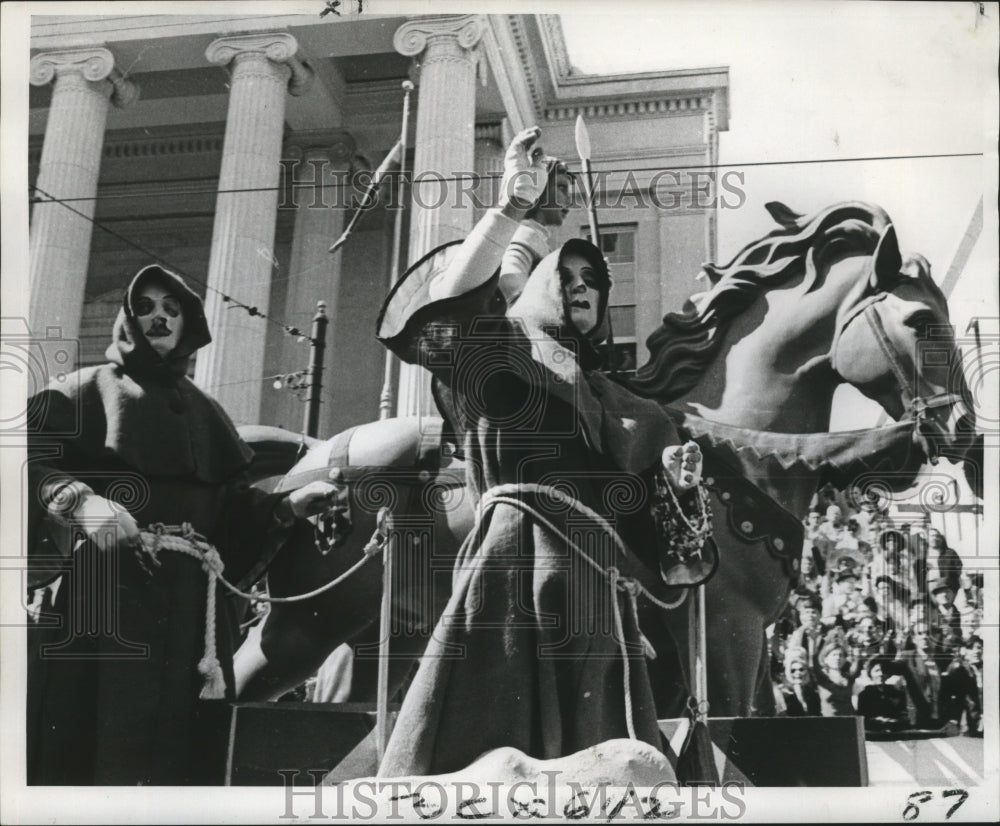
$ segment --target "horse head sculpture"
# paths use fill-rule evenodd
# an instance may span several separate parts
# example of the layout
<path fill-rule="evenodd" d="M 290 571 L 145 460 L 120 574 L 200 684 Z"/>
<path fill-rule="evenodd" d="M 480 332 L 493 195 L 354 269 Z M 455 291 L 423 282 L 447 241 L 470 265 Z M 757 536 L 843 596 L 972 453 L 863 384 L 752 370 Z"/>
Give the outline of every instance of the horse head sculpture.
<path fill-rule="evenodd" d="M 894 420 L 913 416 L 921 445 L 929 459 L 944 454 L 961 461 L 974 441 L 974 423 L 960 355 L 951 330 L 945 296 L 931 278 L 929 263 L 920 255 L 901 256 L 892 221 L 882 208 L 857 201 L 833 205 L 811 216 L 800 216 L 779 202 L 766 205 L 781 228 L 742 248 L 729 264 L 703 266 L 712 288 L 691 298 L 685 312 L 668 314 L 647 341 L 651 356 L 632 382 L 634 391 L 718 423 L 778 433 L 815 433 L 828 431 L 834 390 L 845 381 L 881 405 Z"/>
<path fill-rule="evenodd" d="M 890 224 L 883 232 L 872 260 L 868 286 L 858 302 L 841 313 L 830 352 L 830 365 L 841 378 L 878 403 L 894 420 L 913 416 L 921 444 L 931 463 L 942 455 L 959 460 L 967 459 L 974 444 L 975 422 L 961 357 L 954 339 L 946 298 L 932 278 L 930 263 L 920 254 L 901 255 L 894 227 Z"/>

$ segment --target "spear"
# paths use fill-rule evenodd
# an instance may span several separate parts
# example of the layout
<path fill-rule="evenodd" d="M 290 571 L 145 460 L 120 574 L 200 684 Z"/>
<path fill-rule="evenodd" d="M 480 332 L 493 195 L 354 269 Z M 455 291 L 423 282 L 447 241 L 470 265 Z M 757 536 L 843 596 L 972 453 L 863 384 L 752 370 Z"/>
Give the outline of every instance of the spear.
<path fill-rule="evenodd" d="M 584 175 L 583 180 L 592 242 L 600 249 L 600 241 L 594 196 L 591 162 L 591 145 L 588 130 L 581 114 L 576 118 L 575 137 L 577 153 L 581 161 Z"/>

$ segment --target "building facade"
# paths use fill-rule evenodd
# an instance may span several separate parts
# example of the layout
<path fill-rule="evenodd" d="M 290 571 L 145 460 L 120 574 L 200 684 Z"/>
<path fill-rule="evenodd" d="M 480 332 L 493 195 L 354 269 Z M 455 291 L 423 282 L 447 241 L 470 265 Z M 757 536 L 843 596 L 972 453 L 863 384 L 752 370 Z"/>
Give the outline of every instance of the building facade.
<path fill-rule="evenodd" d="M 322 438 L 377 417 L 386 355 L 373 337 L 377 312 L 389 286 L 396 211 L 403 205 L 401 269 L 438 244 L 463 237 L 492 198 L 507 142 L 519 130 L 538 123 L 546 151 L 579 170 L 574 139 L 575 118 L 581 113 L 589 126 L 603 244 L 616 281 L 611 304 L 617 341 L 628 359 L 644 363 L 646 337 L 700 285 L 695 279 L 704 261 L 715 258 L 716 213 L 726 188 L 715 173 L 719 132 L 728 128 L 728 70 L 719 68 L 607 76 L 584 75 L 572 67 L 556 15 L 318 16 L 46 16 L 32 18 L 29 171 L 31 194 L 30 320 L 33 331 L 59 328 L 66 338 L 80 338 L 80 364 L 101 362 L 122 289 L 141 265 L 157 260 L 183 275 L 204 298 L 214 342 L 198 354 L 193 378 L 241 423 L 260 423 L 302 429 L 303 401 L 286 389 L 274 389 L 274 377 L 306 368 L 310 348 L 291 329 L 308 333 L 319 300 L 326 302 L 329 321 L 319 434 Z M 329 254 L 365 187 L 364 173 L 377 167 L 398 141 L 406 80 L 414 83 L 405 163 L 411 182 L 397 199 L 385 187 L 340 252 Z M 400 414 L 430 409 L 420 372 L 404 367 L 395 390 Z M 587 216 L 581 198 L 552 242 L 587 233 Z"/>

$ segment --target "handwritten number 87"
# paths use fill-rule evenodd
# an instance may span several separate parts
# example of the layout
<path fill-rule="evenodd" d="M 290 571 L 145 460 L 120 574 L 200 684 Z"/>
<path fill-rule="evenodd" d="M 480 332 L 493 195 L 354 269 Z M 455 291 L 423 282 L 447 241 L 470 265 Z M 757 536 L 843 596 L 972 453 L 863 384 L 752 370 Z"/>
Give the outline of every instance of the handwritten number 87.
<path fill-rule="evenodd" d="M 902 813 L 903 820 L 912 821 L 919 817 L 920 813 L 917 803 L 924 804 L 934 799 L 934 791 L 920 791 L 909 795 L 907 804 Z M 942 798 L 959 796 L 958 801 L 951 806 L 945 815 L 945 820 L 949 819 L 954 813 L 969 797 L 968 792 L 962 789 L 951 789 L 940 792 Z"/>

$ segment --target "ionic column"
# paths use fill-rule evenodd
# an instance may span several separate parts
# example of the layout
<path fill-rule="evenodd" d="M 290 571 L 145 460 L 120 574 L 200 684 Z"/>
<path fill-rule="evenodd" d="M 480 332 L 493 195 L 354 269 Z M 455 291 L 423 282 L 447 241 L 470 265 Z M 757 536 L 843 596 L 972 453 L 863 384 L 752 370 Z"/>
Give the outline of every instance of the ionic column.
<path fill-rule="evenodd" d="M 30 325 L 37 334 L 44 334 L 47 327 L 60 327 L 65 338 L 78 338 L 89 260 L 98 181 L 109 101 L 118 106 L 128 106 L 138 95 L 138 90 L 114 68 L 114 55 L 103 47 L 40 53 L 30 60 L 30 83 L 39 87 L 55 80 L 38 174 L 36 196 L 43 201 L 63 199 L 64 203 L 34 203 L 29 241 Z"/>
<path fill-rule="evenodd" d="M 297 136 L 285 152 L 285 158 L 298 161 L 293 170 L 293 189 L 296 212 L 283 320 L 308 335 L 318 300 L 325 300 L 330 321 L 327 330 L 327 374 L 336 355 L 332 350 L 338 318 L 342 254 L 329 254 L 329 248 L 343 230 L 345 215 L 353 193 L 346 188 L 356 147 L 353 137 L 344 130 L 315 136 Z M 287 336 L 281 336 L 279 370 L 285 372 L 305 369 L 309 355 L 308 347 Z M 319 424 L 319 437 L 331 436 L 336 388 L 325 378 Z M 291 393 L 282 393 L 277 420 L 293 428 L 299 428 L 303 414 L 302 404 Z"/>
<path fill-rule="evenodd" d="M 475 216 L 468 182 L 454 179 L 473 172 L 475 129 L 475 88 L 479 55 L 476 47 L 488 25 L 483 15 L 465 15 L 460 17 L 423 18 L 407 22 L 394 34 L 394 46 L 399 53 L 414 58 L 419 67 L 419 81 L 414 168 L 413 204 L 408 259 L 413 261 L 443 242 L 465 237 L 471 229 Z M 400 416 L 435 412 L 429 390 L 429 376 L 423 368 L 403 365 L 400 374 L 397 409 Z"/>
<path fill-rule="evenodd" d="M 503 168 L 505 151 L 501 138 L 502 126 L 498 123 L 475 126 L 475 170 L 478 180 L 474 191 L 476 202 L 474 220 L 478 221 L 486 210 L 496 205 Z"/>
<path fill-rule="evenodd" d="M 206 49 L 206 58 L 213 64 L 230 67 L 231 75 L 229 103 L 209 264 L 206 315 L 214 341 L 197 355 L 195 381 L 222 404 L 236 424 L 258 423 L 266 339 L 266 323 L 224 300 L 228 295 L 267 314 L 274 256 L 274 241 L 286 92 L 302 94 L 308 86 L 312 74 L 295 56 L 298 42 L 288 33 L 270 33 L 218 38 Z"/>

